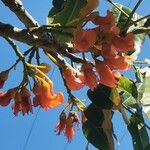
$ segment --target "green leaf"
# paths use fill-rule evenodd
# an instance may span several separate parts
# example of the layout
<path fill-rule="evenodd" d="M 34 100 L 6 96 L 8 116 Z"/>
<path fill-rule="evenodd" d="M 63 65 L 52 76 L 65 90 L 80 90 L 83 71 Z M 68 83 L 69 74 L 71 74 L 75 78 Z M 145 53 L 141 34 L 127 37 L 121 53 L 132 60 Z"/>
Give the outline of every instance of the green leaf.
<path fill-rule="evenodd" d="M 135 108 L 138 106 L 138 99 L 137 101 L 138 97 L 138 93 L 136 85 L 135 85 L 134 81 L 131 80 L 123 76 L 122 76 L 119 81 L 118 91 L 121 93 L 121 97 L 122 101 L 125 106 L 129 106 Z"/>
<path fill-rule="evenodd" d="M 150 144 L 149 144 L 146 146 L 147 147 L 143 149 L 145 150 L 150 150 Z"/>
<path fill-rule="evenodd" d="M 145 38 L 146 34 L 144 33 L 140 34 L 134 35 L 134 39 L 135 43 L 134 49 L 127 54 L 129 55 L 135 60 L 136 60 L 140 52 L 141 47 L 145 40 Z M 125 16 L 120 10 L 118 10 L 114 5 L 111 10 L 115 16 L 115 19 L 118 27 L 122 29 L 123 27 L 124 29 L 124 26 L 128 18 L 129 17 Z M 136 26 L 134 25 L 130 26 L 128 30 L 128 31 L 132 31 L 136 28 L 143 26 L 144 26 L 144 25 L 146 21 L 146 19 L 145 19 L 141 21 L 136 24 Z M 132 11 L 133 10 L 120 4 L 116 3 L 117 6 L 125 12 L 126 12 L 126 14 L 130 15 L 130 14 Z M 134 14 L 132 18 L 133 21 L 134 19 L 134 21 L 142 17 L 142 16 L 139 15 L 135 13 Z"/>
<path fill-rule="evenodd" d="M 101 126 L 104 120 L 104 115 L 102 110 L 95 105 L 96 104 L 91 103 L 85 110 L 84 113 L 89 122 L 91 122 L 94 126 L 99 127 Z"/>
<path fill-rule="evenodd" d="M 150 18 L 148 18 L 145 23 L 144 26 L 145 27 L 150 27 Z"/>
<path fill-rule="evenodd" d="M 65 0 L 53 0 L 53 2 L 52 2 L 54 7 L 60 9 L 62 8 L 65 2 Z"/>
<path fill-rule="evenodd" d="M 129 120 L 130 120 L 130 122 L 128 126 L 128 129 L 132 137 L 132 139 L 134 150 L 144 150 L 147 146 L 149 143 L 149 139 L 148 134 L 145 127 L 143 123 L 144 119 L 140 116 L 138 116 L 132 115 Z"/>
<path fill-rule="evenodd" d="M 51 23 L 59 23 L 64 26 L 64 25 L 68 25 L 69 23 L 73 21 L 79 17 L 79 13 L 82 8 L 86 5 L 87 1 L 88 0 L 67 0 L 66 4 L 65 5 L 64 9 L 61 9 L 63 10 L 59 12 L 54 14 L 53 16 L 51 15 L 48 16 L 48 17 L 50 21 L 50 23 L 49 21 L 50 24 L 53 17 L 53 22 Z M 53 35 L 58 42 L 63 43 L 67 43 L 71 42 L 72 38 L 71 36 L 66 36 L 68 35 L 64 33 L 66 33 L 73 34 L 73 29 L 68 29 L 64 28 L 66 29 L 59 30 L 59 32 L 54 32 L 53 30 Z M 51 13 L 50 13 L 48 14 L 53 14 Z"/>
<path fill-rule="evenodd" d="M 145 87 L 145 88 L 142 99 L 141 98 L 141 102 L 143 105 L 143 110 L 146 114 L 149 119 L 150 119 L 150 76 L 146 77 L 145 77 L 143 85 L 144 83 Z"/>
<path fill-rule="evenodd" d="M 93 91 L 89 89 L 87 92 L 87 94 L 90 100 L 97 106 L 102 109 L 111 109 L 113 106 L 112 93 L 112 89 L 109 87 L 103 85 L 99 85 L 93 90 L 95 91 Z"/>
<path fill-rule="evenodd" d="M 138 96 L 138 94 L 136 86 L 134 82 L 134 81 L 131 80 L 123 76 L 122 76 L 119 81 L 119 89 L 124 92 L 126 92 L 130 94 L 136 99 Z"/>
<path fill-rule="evenodd" d="M 54 19 L 54 17 L 59 11 L 60 13 L 60 9 L 56 8 L 57 7 L 52 7 L 50 11 L 49 12 L 47 20 L 47 23 L 48 25 L 53 23 Z"/>
<path fill-rule="evenodd" d="M 93 125 L 93 124 L 88 121 L 87 121 L 83 124 L 82 129 L 83 133 L 85 137 L 88 141 L 90 143 L 100 150 L 109 150 L 109 147 L 107 137 L 103 129 L 102 128 L 98 128 L 94 126 Z"/>

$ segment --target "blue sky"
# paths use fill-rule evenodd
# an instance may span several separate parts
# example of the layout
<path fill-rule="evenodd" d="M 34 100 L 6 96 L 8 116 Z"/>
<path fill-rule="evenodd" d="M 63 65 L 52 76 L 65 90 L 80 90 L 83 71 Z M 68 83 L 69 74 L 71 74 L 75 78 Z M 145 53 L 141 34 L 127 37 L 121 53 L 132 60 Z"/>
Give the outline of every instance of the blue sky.
<path fill-rule="evenodd" d="M 22 115 L 18 115 L 18 117 L 14 117 L 13 112 L 11 108 L 11 104 L 5 108 L 0 106 L 0 149 L 3 150 L 65 150 L 84 150 L 87 143 L 82 133 L 81 127 L 77 128 L 75 137 L 69 145 L 63 135 L 58 136 L 54 131 L 55 124 L 57 123 L 59 117 L 59 113 L 60 113 L 63 107 L 62 106 L 58 108 L 49 110 L 47 111 L 39 109 L 38 108 L 34 109 L 34 113 L 30 115 L 22 117 Z M 45 24 L 48 12 L 51 7 L 51 0 L 42 0 L 44 1 L 39 0 L 33 1 L 35 0 L 22 0 L 25 7 L 40 24 L 40 25 Z M 132 150 L 131 139 L 130 137 L 119 113 L 115 113 L 113 120 L 114 124 L 114 129 L 119 140 L 121 145 L 117 146 L 116 150 Z M 0 36 L 0 49 L 1 53 L 0 58 L 0 71 L 2 71 L 6 68 L 9 68 L 10 65 L 16 61 L 16 57 L 10 46 Z M 24 28 L 24 26 L 16 17 L 13 13 L 12 14 L 6 6 L 5 8 L 3 4 L 0 0 L 0 21 L 5 23 L 9 23 L 20 28 Z M 4 91 L 8 89 L 9 87 L 13 87 L 17 85 L 21 79 L 21 71 L 22 73 L 21 67 L 17 67 L 18 71 L 13 72 L 6 84 L 4 88 Z M 54 82 L 55 90 L 56 91 L 62 90 L 65 94 L 65 90 L 63 88 L 63 83 L 59 77 L 59 73 L 56 68 L 53 75 L 49 74 Z M 142 60 L 146 57 L 146 58 L 150 58 L 150 53 L 148 52 L 150 49 L 150 41 L 147 40 L 144 45 L 142 51 L 139 58 Z M 137 11 L 141 15 L 150 14 L 150 11 L 148 1 L 144 0 L 142 4 Z M 112 5 L 108 5 L 105 0 L 101 0 L 99 9 L 101 15 L 105 14 L 106 10 Z M 35 123 L 30 137 L 25 149 L 23 149 L 25 144 L 34 120 L 38 116 Z M 116 1 L 130 6 L 133 7 L 135 1 L 129 0 Z M 77 94 L 82 99 L 87 100 L 86 91 L 85 89 L 84 92 Z M 19 43 L 20 48 L 23 50 L 27 49 L 29 47 Z M 90 144 L 89 150 L 95 150 Z M 44 60 L 49 62 L 48 58 Z M 67 98 L 66 93 L 64 98 Z"/>

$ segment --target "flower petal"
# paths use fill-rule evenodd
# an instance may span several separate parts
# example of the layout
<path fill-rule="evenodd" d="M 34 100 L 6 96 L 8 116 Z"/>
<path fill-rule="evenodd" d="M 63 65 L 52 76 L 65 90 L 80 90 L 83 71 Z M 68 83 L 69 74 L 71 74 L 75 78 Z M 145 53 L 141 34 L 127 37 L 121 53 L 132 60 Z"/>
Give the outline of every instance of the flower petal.
<path fill-rule="evenodd" d="M 95 31 L 90 29 L 88 30 L 81 29 L 77 31 L 76 31 L 74 35 L 74 45 L 75 49 L 79 50 L 77 51 L 81 51 L 83 52 L 87 51 L 93 46 L 96 41 L 96 33 Z"/>
<path fill-rule="evenodd" d="M 96 25 L 100 25 L 98 26 L 102 27 L 103 30 L 110 30 L 112 26 L 113 27 L 115 24 L 115 19 L 113 13 L 109 11 L 107 11 L 107 16 L 103 17 L 101 16 L 97 16 L 91 21 Z"/>
<path fill-rule="evenodd" d="M 95 73 L 95 71 L 93 71 L 93 66 L 91 64 L 87 63 L 85 63 L 84 65 L 83 63 L 82 70 L 83 71 L 85 78 L 85 83 L 91 90 L 95 90 L 93 89 L 97 86 L 98 82 L 98 79 Z"/>
<path fill-rule="evenodd" d="M 129 69 L 131 65 L 130 65 L 129 61 L 131 61 L 131 58 L 128 56 L 116 56 L 114 57 L 110 57 L 109 59 L 105 59 L 105 64 L 107 65 L 112 69 L 126 70 Z"/>
<path fill-rule="evenodd" d="M 134 47 L 134 37 L 133 33 L 129 33 L 125 36 L 127 37 L 121 37 L 118 35 L 113 36 L 112 41 L 112 43 L 118 52 L 123 52 L 124 53 L 128 51 L 133 49 Z"/>
<path fill-rule="evenodd" d="M 100 77 L 100 83 L 110 87 L 116 87 L 117 83 L 117 81 L 114 76 L 113 73 L 109 67 L 103 62 L 98 62 L 97 60 L 96 65 L 96 69 Z"/>
<path fill-rule="evenodd" d="M 81 89 L 84 85 L 84 75 L 74 69 L 70 67 L 66 67 L 68 68 L 64 68 L 63 71 L 63 77 L 64 77 L 68 87 L 70 90 L 77 90 Z"/>

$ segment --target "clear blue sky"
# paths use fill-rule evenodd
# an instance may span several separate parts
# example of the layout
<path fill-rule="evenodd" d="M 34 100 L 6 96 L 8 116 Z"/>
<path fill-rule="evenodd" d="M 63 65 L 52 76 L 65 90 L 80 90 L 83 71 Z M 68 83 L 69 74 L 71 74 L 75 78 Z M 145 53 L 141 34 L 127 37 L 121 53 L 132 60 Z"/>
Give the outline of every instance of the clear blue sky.
<path fill-rule="evenodd" d="M 5 108 L 0 106 L 0 150 L 23 150 L 26 140 L 29 134 L 33 121 L 37 114 L 37 118 L 33 129 L 25 150 L 65 150 L 63 149 L 70 150 L 84 150 L 87 143 L 82 133 L 81 127 L 76 130 L 76 134 L 72 142 L 66 145 L 67 141 L 63 135 L 57 136 L 54 130 L 55 124 L 57 123 L 62 107 L 57 108 L 46 111 L 41 109 L 38 113 L 38 108 L 34 109 L 34 113 L 30 115 L 22 117 L 22 115 L 18 115 L 18 117 L 14 117 L 13 112 L 11 108 L 11 104 Z M 45 24 L 47 15 L 49 10 L 51 6 L 51 0 L 22 0 L 23 4 L 27 9 L 40 24 Z M 118 150 L 132 150 L 131 139 L 130 137 L 119 113 L 115 114 L 113 119 L 114 123 L 114 129 L 119 141 L 121 145 L 116 148 Z M 16 58 L 14 53 L 9 45 L 0 37 L 0 49 L 1 53 L 0 58 L 0 72 L 7 68 L 12 65 L 11 64 L 15 62 Z M 21 28 L 24 28 L 24 26 L 16 17 L 13 13 L 12 14 L 6 6 L 5 8 L 3 4 L 0 0 L 0 21 L 14 25 Z M 20 72 L 16 71 L 9 79 L 5 85 L 4 90 L 7 90 L 9 87 L 13 87 L 17 85 L 21 79 L 21 70 L 18 66 L 17 68 Z M 63 88 L 63 84 L 59 77 L 57 69 L 55 69 L 52 79 L 54 81 L 55 91 L 60 91 L 66 92 Z M 148 0 L 144 0 L 142 4 L 139 8 L 137 12 L 141 15 L 150 14 L 150 10 L 149 7 L 150 3 Z M 144 47 L 143 45 L 142 53 L 140 56 L 141 60 L 145 58 L 150 58 L 150 53 L 148 52 L 150 49 L 150 41 L 146 41 Z M 105 0 L 101 0 L 99 9 L 101 14 L 105 14 L 106 10 L 111 7 Z M 135 1 L 129 0 L 119 0 L 121 1 L 116 1 L 133 7 Z M 83 93 L 79 92 L 78 96 L 82 99 L 87 100 L 86 91 L 85 89 Z M 29 48 L 24 45 L 20 45 L 22 50 Z M 95 150 L 91 145 L 88 150 Z M 49 61 L 46 58 L 45 61 Z M 67 98 L 66 94 L 64 98 Z"/>

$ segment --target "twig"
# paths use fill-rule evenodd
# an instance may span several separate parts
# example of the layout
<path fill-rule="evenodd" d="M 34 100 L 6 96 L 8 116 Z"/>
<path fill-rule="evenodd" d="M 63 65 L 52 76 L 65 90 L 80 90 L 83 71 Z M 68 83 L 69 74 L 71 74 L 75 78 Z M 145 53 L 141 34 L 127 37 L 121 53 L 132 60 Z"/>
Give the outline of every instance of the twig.
<path fill-rule="evenodd" d="M 137 29 L 136 29 L 133 31 L 131 31 L 135 34 L 139 34 L 143 33 L 150 34 L 150 28 L 141 27 Z"/>
<path fill-rule="evenodd" d="M 127 107 L 123 104 L 122 104 L 125 109 L 130 113 L 136 117 L 143 123 L 145 127 L 148 127 L 146 128 L 150 130 L 150 127 L 141 119 L 136 115 L 138 115 L 137 111 L 136 114 L 133 112 Z M 140 116 L 140 115 L 139 114 L 139 116 Z"/>
<path fill-rule="evenodd" d="M 37 22 L 27 11 L 24 7 L 21 1 L 19 0 L 2 0 L 3 3 L 8 7 L 9 7 L 10 10 L 13 11 L 20 20 L 27 28 L 30 27 L 35 27 L 39 26 Z"/>
<path fill-rule="evenodd" d="M 19 59 L 24 63 L 24 55 L 20 52 L 19 48 L 11 38 L 5 38 L 6 40 L 12 47 Z"/>
<path fill-rule="evenodd" d="M 129 18 L 129 15 L 124 11 L 120 8 L 111 0 L 106 0 L 110 3 L 120 11 L 122 12 L 122 14 Z"/>
<path fill-rule="evenodd" d="M 127 126 L 129 124 L 129 120 L 124 110 L 124 108 L 122 108 L 118 111 L 121 113 L 123 119 Z"/>
<path fill-rule="evenodd" d="M 130 22 L 135 12 L 139 6 L 141 4 L 142 0 L 138 0 L 137 4 L 135 6 L 129 16 L 124 26 L 123 27 L 123 28 L 127 26 L 128 26 L 128 25 Z"/>

